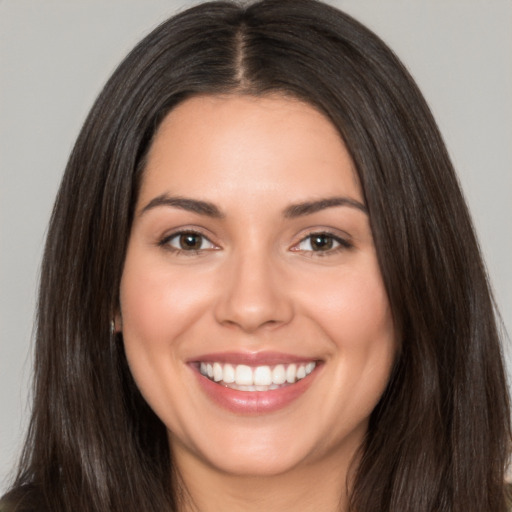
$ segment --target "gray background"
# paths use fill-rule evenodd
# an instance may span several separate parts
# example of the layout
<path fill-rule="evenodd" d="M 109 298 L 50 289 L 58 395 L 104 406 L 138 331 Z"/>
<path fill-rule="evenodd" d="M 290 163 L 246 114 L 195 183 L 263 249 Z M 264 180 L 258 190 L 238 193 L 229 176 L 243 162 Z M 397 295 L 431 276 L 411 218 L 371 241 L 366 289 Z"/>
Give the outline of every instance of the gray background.
<path fill-rule="evenodd" d="M 0 493 L 6 489 L 8 475 L 18 454 L 28 415 L 28 383 L 31 372 L 31 343 L 38 269 L 46 227 L 59 180 L 74 140 L 92 102 L 116 64 L 139 39 L 170 14 L 193 3 L 185 1 L 128 0 L 0 0 L 0 405 Z M 374 30 L 396 51 L 415 77 L 433 110 L 459 174 L 475 223 L 504 322 L 510 332 L 512 328 L 512 76 L 512 2 L 508 0 L 347 0 L 331 2 L 353 15 Z"/>

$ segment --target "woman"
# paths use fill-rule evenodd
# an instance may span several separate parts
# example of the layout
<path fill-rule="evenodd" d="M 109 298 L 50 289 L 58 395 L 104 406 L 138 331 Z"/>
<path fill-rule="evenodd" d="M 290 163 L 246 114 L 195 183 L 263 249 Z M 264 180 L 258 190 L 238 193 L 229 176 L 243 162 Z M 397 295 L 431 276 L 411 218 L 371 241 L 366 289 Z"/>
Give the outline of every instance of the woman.
<path fill-rule="evenodd" d="M 469 216 L 438 130 L 416 86 L 396 58 L 375 35 L 341 12 L 311 0 L 262 1 L 244 8 L 228 3 L 201 4 L 167 21 L 137 46 L 115 72 L 90 113 L 71 156 L 55 206 L 42 267 L 33 418 L 18 479 L 5 503 L 19 503 L 23 510 L 236 510 L 475 511 L 506 511 L 504 481 L 510 435 L 508 399 L 492 302 Z"/>

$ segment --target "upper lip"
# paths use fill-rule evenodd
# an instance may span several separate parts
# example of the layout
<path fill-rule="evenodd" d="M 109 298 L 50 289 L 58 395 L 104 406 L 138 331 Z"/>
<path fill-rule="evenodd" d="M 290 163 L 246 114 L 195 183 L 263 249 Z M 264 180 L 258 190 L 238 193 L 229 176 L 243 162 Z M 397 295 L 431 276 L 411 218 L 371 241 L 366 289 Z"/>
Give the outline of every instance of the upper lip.
<path fill-rule="evenodd" d="M 319 360 L 315 357 L 306 357 L 272 351 L 250 352 L 235 352 L 223 352 L 203 354 L 197 357 L 189 359 L 188 363 L 209 362 L 215 362 L 231 364 L 243 364 L 249 366 L 261 366 L 266 365 L 270 366 L 279 364 L 294 363 L 306 363 Z"/>

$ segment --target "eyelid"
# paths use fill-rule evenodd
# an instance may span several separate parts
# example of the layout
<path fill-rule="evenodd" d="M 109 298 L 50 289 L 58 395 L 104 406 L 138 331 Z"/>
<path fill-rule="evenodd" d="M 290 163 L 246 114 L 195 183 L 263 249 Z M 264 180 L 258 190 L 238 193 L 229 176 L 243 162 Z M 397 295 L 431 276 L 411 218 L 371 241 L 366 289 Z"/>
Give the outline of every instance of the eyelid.
<path fill-rule="evenodd" d="M 166 234 L 159 239 L 157 245 L 173 252 L 195 254 L 204 251 L 218 250 L 220 247 L 216 243 L 211 240 L 211 236 L 207 235 L 200 229 L 193 227 L 180 227 Z M 196 235 L 209 242 L 213 247 L 209 248 L 193 249 L 188 250 L 182 249 L 172 246 L 169 242 L 175 238 L 179 237 L 186 234 L 191 234 Z"/>
<path fill-rule="evenodd" d="M 290 247 L 290 251 L 308 254 L 308 256 L 325 256 L 334 254 L 340 251 L 353 249 L 354 245 L 348 233 L 340 234 L 339 230 L 318 227 L 304 231 L 299 236 L 301 237 Z M 173 230 L 172 232 L 166 234 L 159 238 L 157 245 L 175 253 L 186 253 L 190 255 L 197 254 L 206 251 L 218 250 L 222 248 L 213 241 L 211 235 L 206 235 L 201 228 L 183 226 Z M 175 238 L 186 234 L 191 234 L 196 235 L 207 241 L 212 247 L 196 249 L 183 249 L 172 246 L 169 242 Z M 322 235 L 331 238 L 338 245 L 334 247 L 323 251 L 319 250 L 318 251 L 299 248 L 300 244 L 316 235 Z"/>
<path fill-rule="evenodd" d="M 303 233 L 298 241 L 294 243 L 290 250 L 296 252 L 309 253 L 308 256 L 316 255 L 321 256 L 325 256 L 336 253 L 340 251 L 353 249 L 354 245 L 351 240 L 351 237 L 347 234 L 344 236 L 340 235 L 339 232 L 333 232 L 333 230 L 325 228 L 314 228 L 316 229 L 309 230 L 305 233 Z M 299 245 L 315 235 L 323 235 L 331 238 L 339 245 L 335 247 L 324 251 L 319 251 L 299 249 Z"/>

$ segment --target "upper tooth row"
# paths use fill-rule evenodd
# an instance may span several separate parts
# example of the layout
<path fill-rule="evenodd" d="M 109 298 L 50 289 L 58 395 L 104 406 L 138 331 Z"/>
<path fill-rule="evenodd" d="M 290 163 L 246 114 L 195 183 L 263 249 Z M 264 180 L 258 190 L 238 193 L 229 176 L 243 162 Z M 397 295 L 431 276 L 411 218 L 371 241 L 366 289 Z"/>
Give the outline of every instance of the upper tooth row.
<path fill-rule="evenodd" d="M 279 364 L 273 367 L 267 366 L 262 366 L 252 367 L 245 365 L 239 365 L 223 364 L 218 362 L 210 363 L 200 362 L 200 373 L 217 382 L 222 381 L 227 384 L 234 383 L 238 385 L 255 385 L 268 386 L 274 384 L 294 383 L 308 375 L 314 370 L 316 363 L 312 362 L 304 364 L 289 364 L 287 365 Z"/>

